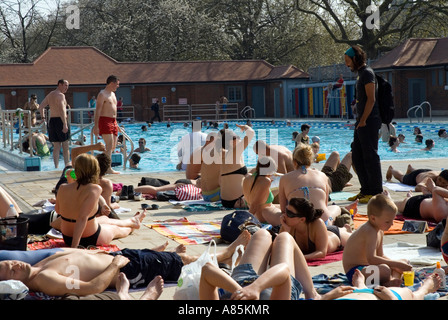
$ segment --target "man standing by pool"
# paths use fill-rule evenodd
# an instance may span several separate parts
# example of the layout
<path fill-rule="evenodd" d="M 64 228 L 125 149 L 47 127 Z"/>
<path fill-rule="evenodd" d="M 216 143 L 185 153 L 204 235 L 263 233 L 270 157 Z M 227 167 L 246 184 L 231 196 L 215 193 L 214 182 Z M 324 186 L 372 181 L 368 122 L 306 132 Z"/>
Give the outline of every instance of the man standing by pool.
<path fill-rule="evenodd" d="M 352 144 L 352 156 L 353 166 L 358 177 L 361 187 L 360 193 L 355 196 L 347 199 L 351 201 L 358 199 L 360 203 L 367 203 L 373 196 L 383 192 L 382 179 L 380 159 L 378 153 L 378 133 L 381 126 L 381 120 L 378 106 L 375 99 L 377 88 L 377 83 L 375 74 L 371 68 L 366 64 L 367 59 L 366 54 L 359 46 L 353 46 L 346 51 L 344 57 L 346 66 L 350 68 L 352 72 L 358 72 L 356 84 L 357 119 L 355 124 L 354 137 Z"/>
<path fill-rule="evenodd" d="M 110 75 L 106 81 L 106 87 L 98 93 L 96 108 L 95 112 L 93 133 L 97 136 L 101 135 L 104 141 L 106 147 L 106 151 L 105 153 L 111 157 L 113 151 L 116 148 L 119 129 L 116 118 L 117 116 L 117 99 L 115 93 L 119 86 L 120 81 L 116 76 Z M 110 167 L 107 173 L 119 174 Z"/>
<path fill-rule="evenodd" d="M 49 93 L 42 102 L 39 107 L 39 111 L 44 122 L 46 116 L 44 110 L 46 106 L 49 106 L 49 114 L 50 118 L 47 122 L 49 141 L 53 143 L 53 156 L 55 168 L 58 168 L 60 151 L 62 146 L 65 166 L 70 162 L 69 145 L 70 132 L 67 119 L 67 102 L 65 96 L 69 86 L 69 81 L 62 79 L 58 81 L 57 88 Z"/>

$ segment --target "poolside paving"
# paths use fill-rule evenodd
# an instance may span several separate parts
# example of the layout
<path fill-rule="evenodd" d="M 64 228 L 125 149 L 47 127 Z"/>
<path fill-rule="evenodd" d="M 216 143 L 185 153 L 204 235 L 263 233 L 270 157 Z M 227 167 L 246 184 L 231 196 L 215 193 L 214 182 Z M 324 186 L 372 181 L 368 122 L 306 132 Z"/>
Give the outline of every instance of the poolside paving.
<path fill-rule="evenodd" d="M 60 177 L 60 171 L 42 172 L 19 172 L 6 167 L 0 167 L 0 182 L 18 202 L 24 212 L 35 209 L 31 206 L 39 201 L 50 198 L 54 196 L 51 192 Z M 212 212 L 190 212 L 166 202 L 147 200 L 138 201 L 126 200 L 119 203 L 123 208 L 130 208 L 131 212 L 119 214 L 122 219 L 132 217 L 141 207 L 141 203 L 156 203 L 160 206 L 159 210 L 148 211 L 147 215 L 142 224 L 147 224 L 157 220 L 162 220 L 185 217 L 192 221 L 201 221 L 219 219 L 233 210 L 223 210 Z M 155 247 L 168 241 L 169 243 L 167 250 L 172 250 L 179 244 L 144 225 L 126 238 L 112 241 L 120 248 L 133 248 L 138 249 Z M 137 186 L 142 177 L 162 178 L 171 182 L 184 177 L 184 172 L 173 172 L 157 173 L 136 171 L 132 170 L 116 175 L 109 175 L 108 178 L 114 182 Z M 443 159 L 424 159 L 408 161 L 382 161 L 382 170 L 384 178 L 388 166 L 392 164 L 396 168 L 405 171 L 409 162 L 416 168 L 428 168 L 436 170 L 447 167 L 448 159 Z M 399 242 L 407 242 L 426 245 L 426 234 L 403 234 L 401 235 L 385 235 L 385 244 Z M 343 271 L 342 262 L 335 262 L 315 267 L 310 267 L 311 275 L 323 274 L 332 275 Z M 200 254 L 207 248 L 207 244 L 187 245 L 187 254 Z M 343 191 L 355 194 L 359 191 L 359 184 L 356 174 L 351 170 L 354 176 L 351 182 L 354 186 L 346 187 Z M 172 300 L 175 288 L 171 286 L 164 289 L 161 300 Z M 390 191 L 393 200 L 402 200 L 406 193 Z M 366 205 L 360 204 L 358 208 L 360 214 L 366 214 Z M 340 206 L 349 205 L 349 201 L 333 201 Z M 135 298 L 139 297 L 143 291 L 131 293 Z M 218 250 L 227 245 L 223 243 L 218 243 Z M 323 164 L 317 164 L 313 166 L 320 169 Z M 442 265 L 446 265 L 443 261 Z"/>

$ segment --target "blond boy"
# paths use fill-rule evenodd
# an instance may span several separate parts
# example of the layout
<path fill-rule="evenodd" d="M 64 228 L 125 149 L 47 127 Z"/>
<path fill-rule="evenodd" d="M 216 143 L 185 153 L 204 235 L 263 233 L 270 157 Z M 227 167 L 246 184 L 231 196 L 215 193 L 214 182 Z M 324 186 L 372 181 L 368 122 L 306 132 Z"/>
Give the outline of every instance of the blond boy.
<path fill-rule="evenodd" d="M 353 275 L 356 269 L 359 269 L 367 279 L 372 280 L 377 284 L 386 285 L 397 285 L 401 284 L 401 275 L 403 271 L 411 270 L 412 266 L 406 261 L 398 260 L 393 260 L 385 256 L 383 250 L 383 241 L 384 231 L 387 231 L 392 225 L 397 212 L 397 208 L 392 199 L 386 195 L 382 194 L 378 194 L 370 199 L 367 208 L 368 221 L 350 236 L 344 249 L 343 258 L 343 267 L 349 281 L 351 284 Z"/>

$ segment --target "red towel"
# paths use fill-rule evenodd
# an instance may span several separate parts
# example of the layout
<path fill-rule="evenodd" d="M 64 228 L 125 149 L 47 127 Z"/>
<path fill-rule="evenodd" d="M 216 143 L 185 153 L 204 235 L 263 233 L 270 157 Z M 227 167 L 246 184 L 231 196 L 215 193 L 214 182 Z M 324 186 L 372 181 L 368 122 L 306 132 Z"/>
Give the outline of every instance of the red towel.
<path fill-rule="evenodd" d="M 318 266 L 334 262 L 342 261 L 343 253 L 343 251 L 342 250 L 327 254 L 325 258 L 309 260 L 307 262 L 308 266 Z"/>

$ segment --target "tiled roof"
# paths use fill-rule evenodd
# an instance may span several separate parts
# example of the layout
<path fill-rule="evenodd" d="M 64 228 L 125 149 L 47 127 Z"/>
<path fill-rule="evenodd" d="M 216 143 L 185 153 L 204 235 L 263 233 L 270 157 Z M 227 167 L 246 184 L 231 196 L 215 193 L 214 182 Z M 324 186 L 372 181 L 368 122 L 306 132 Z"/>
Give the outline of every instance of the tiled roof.
<path fill-rule="evenodd" d="M 424 67 L 448 64 L 448 38 L 429 38 L 425 39 L 419 38 L 413 38 L 406 41 L 392 50 L 376 61 L 371 64 L 372 68 L 377 69 L 395 68 L 416 67 Z"/>
<path fill-rule="evenodd" d="M 71 85 L 104 85 L 107 77 L 112 74 L 117 75 L 122 83 L 131 84 L 176 83 L 213 82 L 229 82 L 236 81 L 308 78 L 308 74 L 293 66 L 275 67 L 263 60 L 215 61 L 158 62 L 119 62 L 93 47 L 51 47 L 32 63 L 24 64 L 0 64 L 0 87 L 11 86 L 55 86 L 59 79 L 67 79 Z"/>

